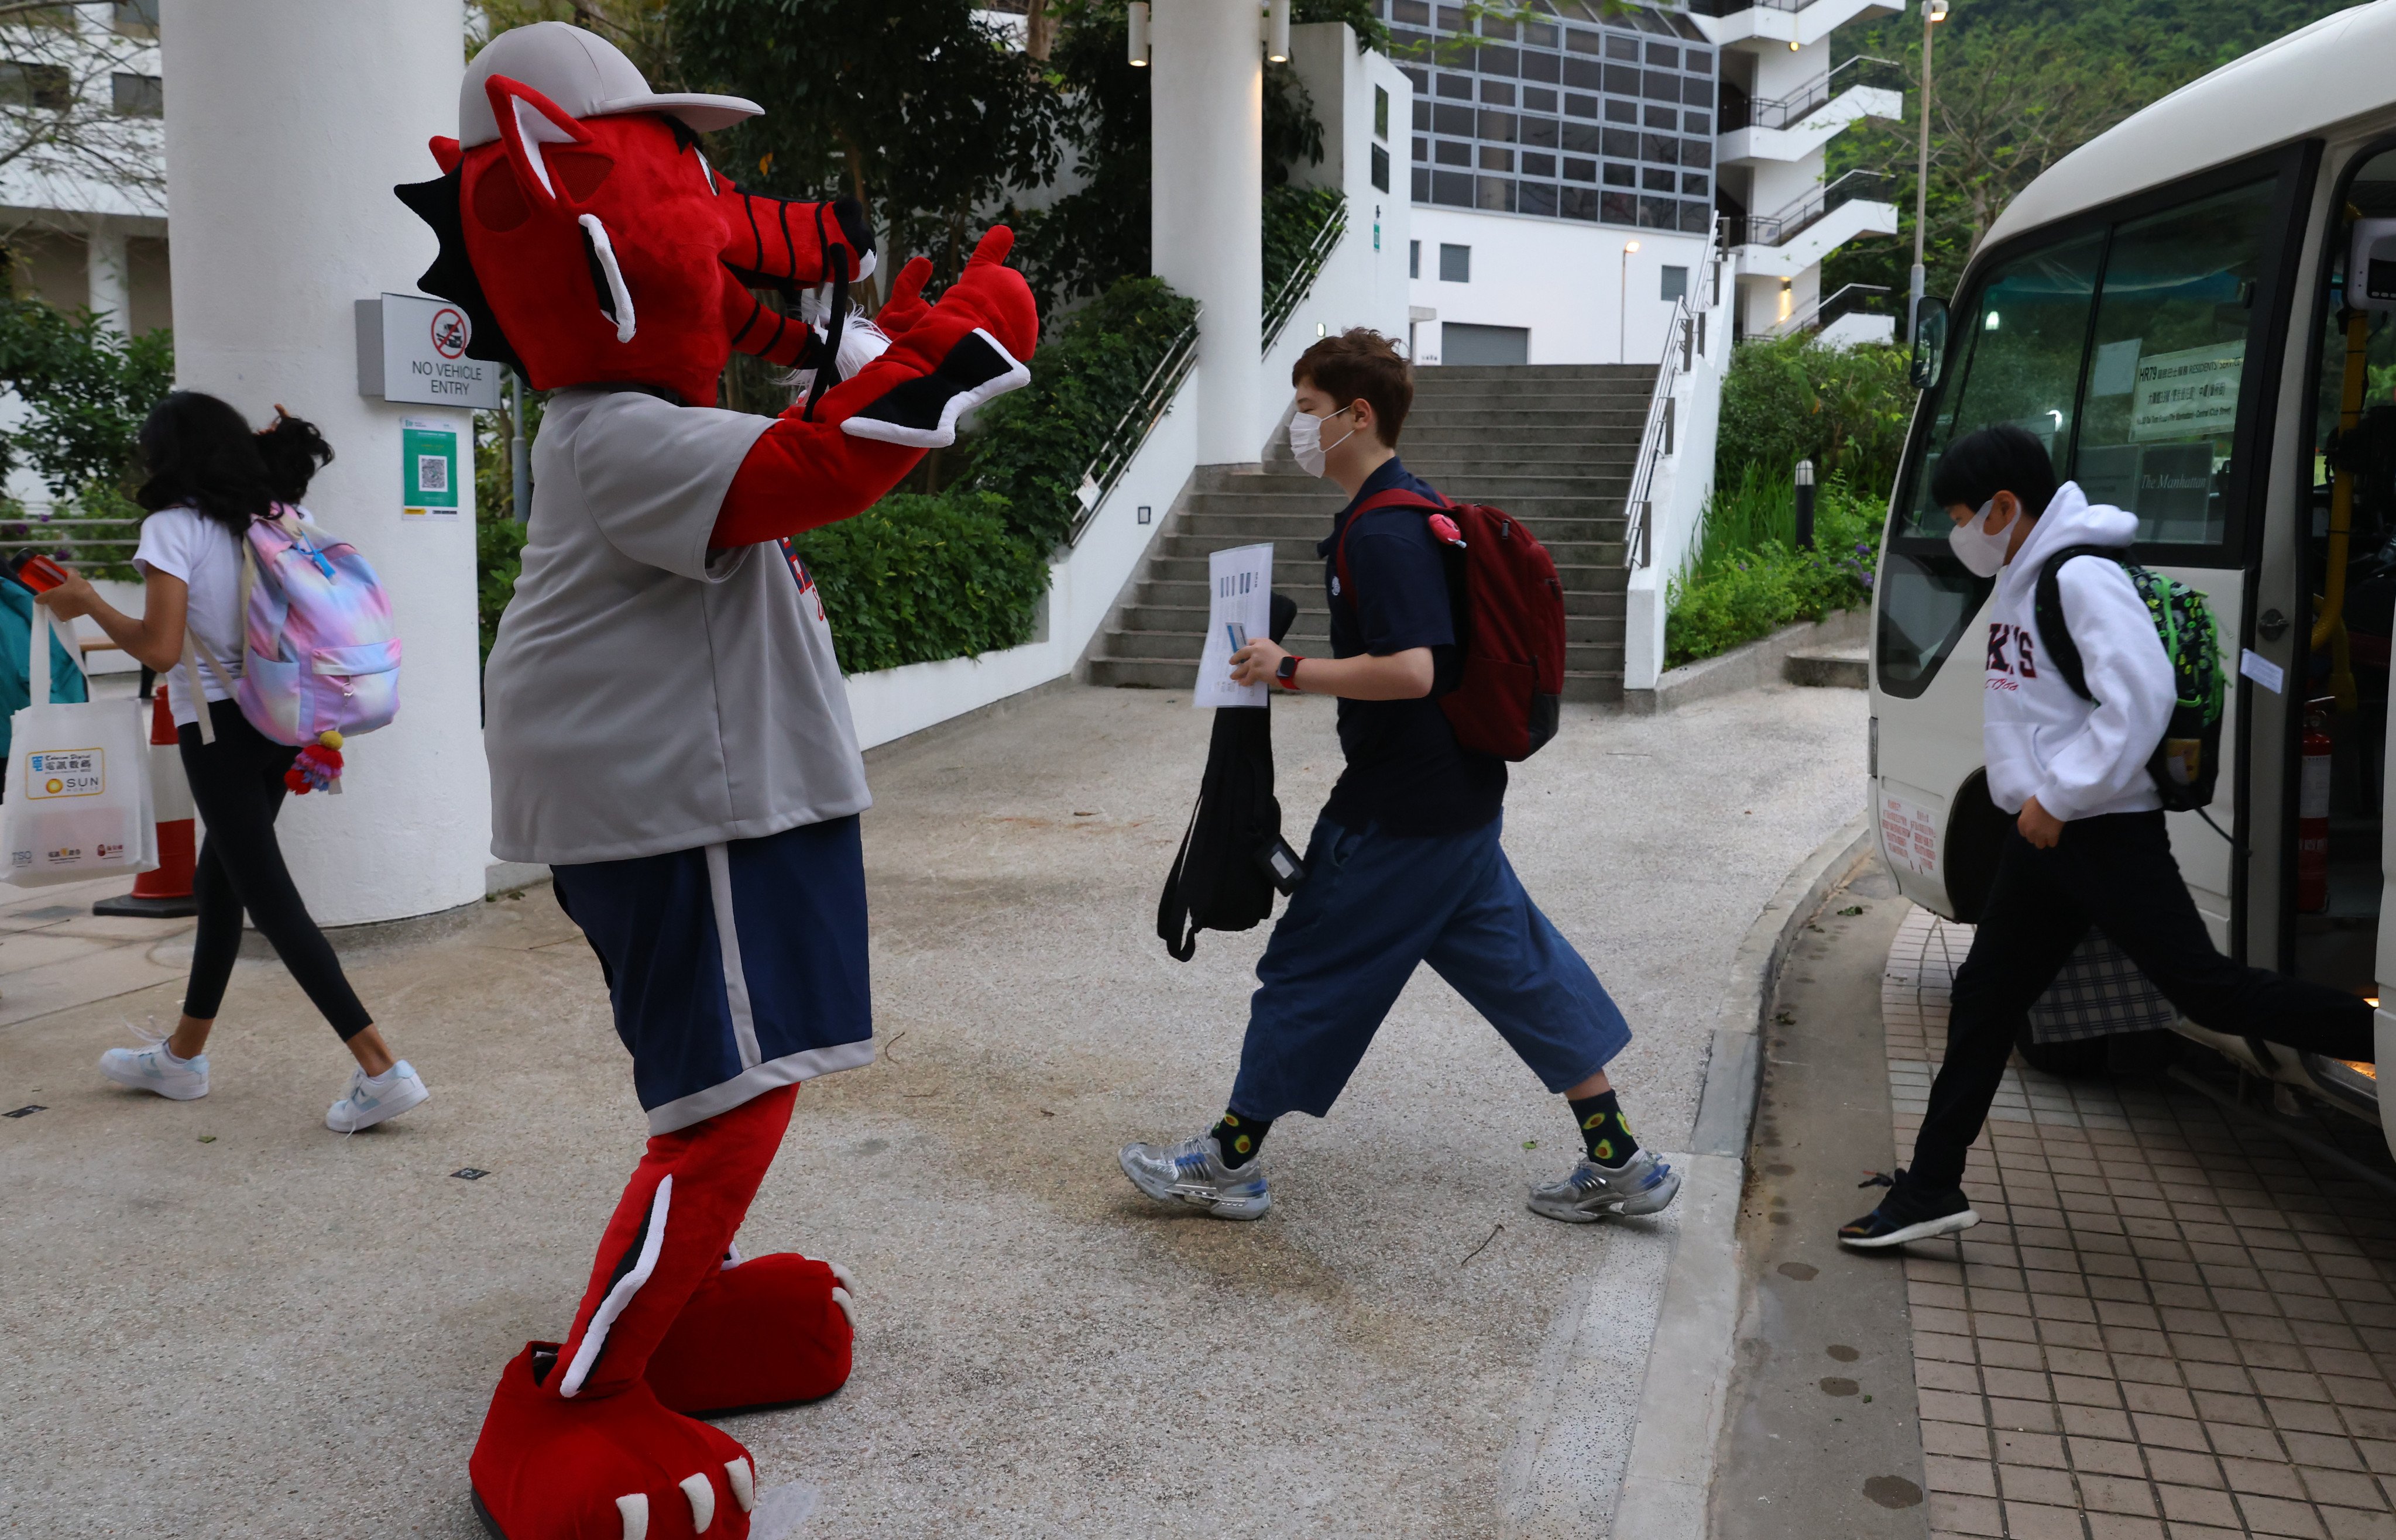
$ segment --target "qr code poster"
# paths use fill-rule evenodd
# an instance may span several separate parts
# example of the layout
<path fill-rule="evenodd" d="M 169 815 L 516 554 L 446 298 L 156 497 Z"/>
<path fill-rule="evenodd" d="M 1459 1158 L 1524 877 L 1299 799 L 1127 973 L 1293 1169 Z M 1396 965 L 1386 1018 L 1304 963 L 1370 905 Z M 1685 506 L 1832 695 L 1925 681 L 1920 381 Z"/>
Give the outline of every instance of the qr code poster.
<path fill-rule="evenodd" d="M 452 423 L 409 418 L 403 420 L 402 449 L 403 475 L 403 518 L 409 521 L 457 518 L 459 514 L 458 485 L 458 431 Z"/>

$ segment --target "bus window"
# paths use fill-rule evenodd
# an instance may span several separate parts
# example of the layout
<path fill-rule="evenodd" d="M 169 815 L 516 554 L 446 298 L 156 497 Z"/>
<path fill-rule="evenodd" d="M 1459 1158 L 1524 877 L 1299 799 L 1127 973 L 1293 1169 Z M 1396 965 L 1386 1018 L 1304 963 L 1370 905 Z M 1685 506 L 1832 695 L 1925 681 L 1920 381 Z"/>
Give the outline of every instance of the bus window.
<path fill-rule="evenodd" d="M 2069 478 L 2078 482 L 2091 502 L 2116 505 L 2137 514 L 2140 544 L 2216 545 L 2226 536 L 2224 485 L 2274 182 L 2264 180 L 2117 227 L 2107 256 Z"/>
<path fill-rule="evenodd" d="M 1946 374 L 1921 456 L 1897 505 L 1902 511 L 1884 550 L 1877 604 L 1876 675 L 1882 689 L 1899 697 L 1918 697 L 1928 685 L 1993 586 L 1969 574 L 1948 550 L 1950 519 L 1928 493 L 1938 455 L 1954 435 L 2002 421 L 2019 422 L 2057 453 L 2065 451 L 2104 240 L 2100 231 L 2023 255 L 1996 267 L 1972 301 L 1958 310 L 1949 341 Z"/>
<path fill-rule="evenodd" d="M 1915 474 L 1910 534 L 1944 538 L 1951 524 L 1944 510 L 1934 505 L 1929 491 L 1937 454 L 1953 436 L 2002 422 L 2016 422 L 2039 437 L 2060 462 L 2066 454 L 2104 238 L 2101 231 L 2016 259 L 1995 269 L 1971 306 L 1958 312 L 1957 330 L 1950 335 L 1950 378 L 1929 434 L 1928 451 Z"/>

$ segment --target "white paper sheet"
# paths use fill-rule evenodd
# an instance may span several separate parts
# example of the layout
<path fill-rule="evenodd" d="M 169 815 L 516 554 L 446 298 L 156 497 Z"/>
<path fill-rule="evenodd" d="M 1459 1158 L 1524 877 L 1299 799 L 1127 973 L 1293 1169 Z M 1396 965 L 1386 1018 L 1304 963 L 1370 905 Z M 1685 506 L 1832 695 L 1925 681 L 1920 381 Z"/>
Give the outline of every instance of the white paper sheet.
<path fill-rule="evenodd" d="M 1239 685 L 1231 681 L 1230 657 L 1249 640 L 1270 636 L 1272 546 L 1267 542 L 1211 552 L 1209 624 L 1192 701 L 1194 708 L 1264 707 L 1268 702 L 1267 684 Z"/>
<path fill-rule="evenodd" d="M 2283 692 L 2284 671 L 2282 666 L 2265 658 L 2252 649 L 2244 649 L 2242 653 L 2240 671 L 2243 676 L 2253 680 L 2266 689 L 2277 694 Z"/>

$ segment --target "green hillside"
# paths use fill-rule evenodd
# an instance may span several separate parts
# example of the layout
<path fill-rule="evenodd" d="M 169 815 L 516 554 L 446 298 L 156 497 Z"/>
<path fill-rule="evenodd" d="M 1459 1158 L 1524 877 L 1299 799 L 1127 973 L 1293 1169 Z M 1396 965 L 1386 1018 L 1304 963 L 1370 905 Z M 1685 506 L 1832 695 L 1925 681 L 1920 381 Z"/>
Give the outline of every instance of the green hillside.
<path fill-rule="evenodd" d="M 1949 20 L 1939 26 L 1936 46 L 1927 257 L 1929 293 L 1947 294 L 1981 233 L 2018 191 L 2070 151 L 2172 90 L 2276 38 L 2346 7 L 2323 0 L 2117 0 L 2096 8 L 2058 0 L 1955 0 Z M 1888 172 L 1885 194 L 1902 210 L 1899 235 L 1852 242 L 1825 263 L 1824 293 L 1852 283 L 1886 285 L 1901 306 L 1911 258 L 1923 23 L 1918 2 L 1903 16 L 1840 33 L 1840 48 L 1893 61 L 1880 83 L 1905 86 L 1906 119 L 1861 123 L 1831 142 L 1830 177 L 1857 168 Z"/>

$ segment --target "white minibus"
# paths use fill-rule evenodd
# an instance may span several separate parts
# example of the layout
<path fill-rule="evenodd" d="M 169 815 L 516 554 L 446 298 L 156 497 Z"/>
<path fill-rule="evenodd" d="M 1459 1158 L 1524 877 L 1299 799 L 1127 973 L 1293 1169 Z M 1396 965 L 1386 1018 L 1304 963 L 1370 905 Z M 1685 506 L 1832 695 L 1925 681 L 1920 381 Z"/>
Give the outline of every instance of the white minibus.
<path fill-rule="evenodd" d="M 1974 578 L 1949 551 L 1950 520 L 1927 492 L 1937 458 L 1956 435 L 1999 422 L 2019 423 L 2047 443 L 2059 476 L 2138 516 L 2134 559 L 2204 591 L 2218 620 L 2230 690 L 2210 823 L 2193 812 L 2168 815 L 2174 855 L 2217 945 L 2232 956 L 2379 999 L 2379 980 L 2396 975 L 2396 936 L 2384 936 L 2390 647 L 2396 610 L 2396 0 L 2382 0 L 2326 18 L 2190 84 L 2077 150 L 2030 184 L 1992 224 L 1949 303 L 1925 299 L 1914 337 L 1915 382 L 1923 388 L 1892 502 L 1875 589 L 1870 776 L 1882 851 L 1906 897 L 1951 920 L 1976 920 L 2009 820 L 1990 802 L 1982 767 L 1981 707 L 1990 581 Z M 2396 1141 L 2374 1068 L 2208 1032 L 2182 1020 L 2177 1029 L 2259 1076 L 2376 1122 Z M 2382 1006 L 2376 1042 L 2385 1059 L 2396 1021 Z"/>

